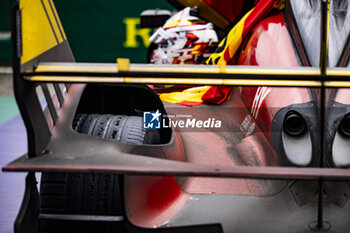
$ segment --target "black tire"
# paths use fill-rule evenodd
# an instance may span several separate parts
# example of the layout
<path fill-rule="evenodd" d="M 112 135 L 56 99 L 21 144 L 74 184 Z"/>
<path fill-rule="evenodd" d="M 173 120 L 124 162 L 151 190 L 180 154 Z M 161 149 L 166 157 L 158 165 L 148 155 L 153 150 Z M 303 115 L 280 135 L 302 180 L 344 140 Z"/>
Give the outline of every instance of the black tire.
<path fill-rule="evenodd" d="M 111 216 L 123 216 L 123 212 L 120 194 L 118 175 L 110 174 L 46 173 L 42 173 L 40 189 L 40 213 L 42 217 L 40 221 L 40 233 L 53 233 L 82 232 L 86 233 L 91 232 L 124 232 L 124 226 L 123 222 L 108 222 L 80 221 L 49 219 L 50 216 L 61 215 L 88 215 Z M 146 131 L 142 126 L 142 117 L 118 115 L 82 114 L 76 114 L 72 127 L 75 131 L 93 136 L 134 144 L 155 144 L 160 143 L 160 137 L 158 131 Z"/>

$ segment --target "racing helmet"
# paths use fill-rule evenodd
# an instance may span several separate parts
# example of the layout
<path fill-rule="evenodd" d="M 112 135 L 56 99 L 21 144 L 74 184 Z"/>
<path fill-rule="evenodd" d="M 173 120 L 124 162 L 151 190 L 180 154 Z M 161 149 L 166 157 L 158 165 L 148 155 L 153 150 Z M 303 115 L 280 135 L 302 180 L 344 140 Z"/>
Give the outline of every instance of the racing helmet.
<path fill-rule="evenodd" d="M 191 14 L 191 8 L 187 7 L 177 13 L 165 22 L 163 27 L 158 28 L 156 32 L 150 37 L 150 41 L 159 47 L 152 52 L 150 59 L 151 63 L 158 64 L 199 64 L 204 63 L 207 58 L 215 51 L 218 43 L 218 37 L 215 31 L 212 23 L 208 23 Z"/>

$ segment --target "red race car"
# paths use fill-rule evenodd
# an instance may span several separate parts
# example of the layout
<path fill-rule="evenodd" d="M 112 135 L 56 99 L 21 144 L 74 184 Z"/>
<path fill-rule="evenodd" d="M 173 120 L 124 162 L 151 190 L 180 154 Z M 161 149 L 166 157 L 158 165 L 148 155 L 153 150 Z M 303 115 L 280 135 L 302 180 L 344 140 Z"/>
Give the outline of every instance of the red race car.
<path fill-rule="evenodd" d="M 65 34 L 52 1 L 21 0 L 13 11 L 14 87 L 16 99 L 28 133 L 28 153 L 4 167 L 3 171 L 27 171 L 26 194 L 15 225 L 15 232 L 274 232 L 347 232 L 350 224 L 346 219 L 350 216 L 349 196 L 350 158 L 347 152 L 350 144 L 349 69 L 350 43 L 349 36 L 350 4 L 348 0 L 332 1 L 262 0 L 258 1 L 206 0 L 190 1 L 170 0 L 180 11 L 168 18 L 156 10 L 140 15 L 144 25 L 160 26 L 151 37 L 150 64 L 132 64 L 126 59 L 118 59 L 117 64 L 76 63 Z M 42 88 L 48 107 L 43 111 L 36 93 L 38 85 Z M 42 172 L 39 193 L 34 172 Z M 53 87 L 54 93 L 50 92 L 49 85 Z"/>

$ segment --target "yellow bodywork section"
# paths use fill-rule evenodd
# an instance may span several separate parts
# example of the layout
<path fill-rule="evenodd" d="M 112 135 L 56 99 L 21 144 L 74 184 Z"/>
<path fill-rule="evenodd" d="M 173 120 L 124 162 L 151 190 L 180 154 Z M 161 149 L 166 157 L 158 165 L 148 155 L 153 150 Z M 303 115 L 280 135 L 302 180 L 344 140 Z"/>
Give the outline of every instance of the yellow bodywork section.
<path fill-rule="evenodd" d="M 224 40 L 222 40 L 218 46 L 218 49 L 222 52 L 214 53 L 212 54 L 206 62 L 208 64 L 222 65 L 226 65 L 228 61 L 225 60 L 225 56 L 224 56 L 227 50 L 229 51 L 229 57 L 232 58 L 239 48 L 242 43 L 243 39 L 242 36 L 245 23 L 245 21 L 249 15 L 250 15 L 253 10 L 253 9 L 246 13 L 245 15 L 231 30 Z"/>
<path fill-rule="evenodd" d="M 66 40 L 66 36 L 63 30 L 61 23 L 59 19 L 54 5 L 52 0 L 20 0 L 20 7 L 22 19 L 22 51 L 21 64 L 24 64 L 50 49 Z"/>
<path fill-rule="evenodd" d="M 208 90 L 211 87 L 209 86 L 200 86 L 202 87 L 197 87 L 186 89 L 182 92 L 178 92 L 164 93 L 160 94 L 159 98 L 163 101 L 174 103 L 179 103 L 185 101 L 193 102 L 197 103 L 201 103 L 203 102 L 202 97 Z"/>

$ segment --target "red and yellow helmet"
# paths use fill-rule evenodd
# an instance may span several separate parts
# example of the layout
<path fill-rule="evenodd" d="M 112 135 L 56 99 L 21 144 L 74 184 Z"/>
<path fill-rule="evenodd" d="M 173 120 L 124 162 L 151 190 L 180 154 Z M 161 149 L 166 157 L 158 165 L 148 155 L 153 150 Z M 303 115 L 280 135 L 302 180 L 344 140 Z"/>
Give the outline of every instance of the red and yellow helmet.
<path fill-rule="evenodd" d="M 210 56 L 217 46 L 218 42 L 218 38 L 212 23 L 208 23 L 190 14 L 191 8 L 187 7 L 173 16 L 160 28 L 150 37 L 150 41 L 158 45 L 158 48 L 154 50 L 151 56 L 151 63 L 160 64 L 199 64 L 204 63 L 206 59 Z"/>

